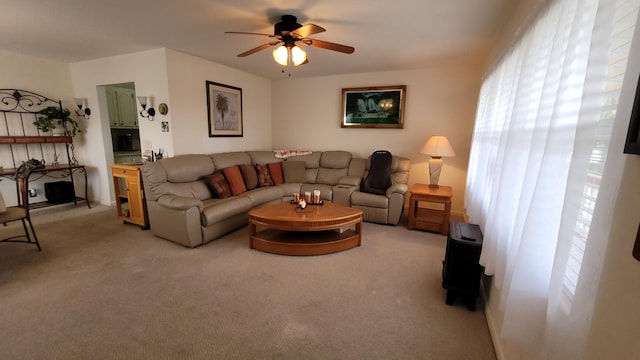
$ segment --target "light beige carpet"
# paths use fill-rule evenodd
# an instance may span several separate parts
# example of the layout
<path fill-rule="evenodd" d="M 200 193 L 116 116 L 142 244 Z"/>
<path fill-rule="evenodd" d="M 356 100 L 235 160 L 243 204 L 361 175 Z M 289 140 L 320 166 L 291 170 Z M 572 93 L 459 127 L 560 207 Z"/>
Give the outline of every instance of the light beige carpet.
<path fill-rule="evenodd" d="M 390 226 L 365 223 L 362 246 L 335 254 L 310 257 L 293 257 L 269 254 L 249 249 L 247 227 L 196 249 L 188 249 L 153 236 L 150 232 L 118 221 L 113 208 L 98 205 L 92 209 L 80 205 L 34 211 L 33 218 L 43 251 L 39 253 L 33 245 L 0 243 L 0 359 L 475 359 L 496 359 L 481 306 L 473 313 L 463 305 L 447 306 L 441 282 L 441 272 L 446 238 L 437 234 L 407 230 L 405 224 Z M 15 230 L 15 225 L 0 229 L 2 237 Z"/>

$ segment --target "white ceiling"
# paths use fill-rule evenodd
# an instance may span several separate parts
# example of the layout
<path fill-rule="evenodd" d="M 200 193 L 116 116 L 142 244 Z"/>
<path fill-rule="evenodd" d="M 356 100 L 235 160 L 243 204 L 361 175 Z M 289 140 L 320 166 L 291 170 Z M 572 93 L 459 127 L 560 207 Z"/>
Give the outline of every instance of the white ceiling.
<path fill-rule="evenodd" d="M 244 58 L 235 55 L 274 39 L 257 36 L 224 34 L 225 30 L 273 34 L 273 25 L 284 14 L 296 15 L 300 24 L 312 23 L 324 27 L 327 31 L 310 37 L 355 47 L 355 53 L 350 55 L 313 47 L 305 47 L 310 63 L 287 71 L 296 77 L 382 71 L 424 67 L 427 62 L 453 56 L 476 56 L 486 52 L 499 28 L 508 14 L 512 0 L 327 0 L 101 0 L 0 0 L 0 49 L 69 63 L 163 47 L 174 49 L 264 77 L 274 79 L 282 77 L 282 68 L 272 60 L 271 48 Z"/>

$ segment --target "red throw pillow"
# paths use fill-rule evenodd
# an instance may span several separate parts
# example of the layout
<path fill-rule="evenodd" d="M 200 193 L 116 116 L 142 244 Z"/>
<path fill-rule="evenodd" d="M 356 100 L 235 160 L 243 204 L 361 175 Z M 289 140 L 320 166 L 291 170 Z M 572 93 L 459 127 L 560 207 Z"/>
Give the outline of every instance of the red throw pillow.
<path fill-rule="evenodd" d="M 283 175 L 282 164 L 281 162 L 273 162 L 275 163 L 271 163 L 267 164 L 272 179 L 275 185 L 282 184 L 284 183 L 284 179 Z"/>
<path fill-rule="evenodd" d="M 243 193 L 247 191 L 240 171 L 238 166 L 233 166 L 222 169 L 224 176 L 229 184 L 232 195 L 238 195 Z"/>
<path fill-rule="evenodd" d="M 257 165 L 255 165 L 258 177 L 258 186 L 261 187 L 270 186 L 274 185 L 274 183 L 272 179 L 267 165 L 255 164 Z"/>
<path fill-rule="evenodd" d="M 223 199 L 227 198 L 231 196 L 231 192 L 228 184 L 222 172 L 218 171 L 208 176 L 207 177 L 208 182 L 212 189 L 217 195 L 219 197 Z"/>

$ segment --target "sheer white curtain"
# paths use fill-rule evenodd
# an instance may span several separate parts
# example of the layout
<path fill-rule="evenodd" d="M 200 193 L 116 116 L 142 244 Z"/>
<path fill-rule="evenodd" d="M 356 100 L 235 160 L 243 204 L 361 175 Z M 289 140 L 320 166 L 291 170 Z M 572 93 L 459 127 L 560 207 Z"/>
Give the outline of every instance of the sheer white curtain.
<path fill-rule="evenodd" d="M 500 336 L 540 358 L 579 358 L 587 335 L 590 313 L 588 292 L 575 286 L 587 286 L 598 277 L 597 268 L 581 269 L 582 253 L 589 237 L 590 213 L 597 199 L 597 187 L 606 152 L 613 117 L 629 50 L 624 44 L 632 41 L 622 29 L 630 27 L 632 35 L 639 0 L 557 0 L 550 2 L 511 50 L 484 80 L 481 90 L 469 164 L 465 202 L 470 222 L 479 224 L 485 234 L 481 262 L 487 274 L 494 275 L 495 286 L 500 289 L 500 308 L 505 312 Z"/>

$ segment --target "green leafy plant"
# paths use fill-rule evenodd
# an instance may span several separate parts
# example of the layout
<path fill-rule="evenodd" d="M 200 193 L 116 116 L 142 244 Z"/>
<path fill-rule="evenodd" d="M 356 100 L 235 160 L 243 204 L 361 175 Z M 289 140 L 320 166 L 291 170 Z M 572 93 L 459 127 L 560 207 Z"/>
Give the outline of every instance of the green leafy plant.
<path fill-rule="evenodd" d="M 63 129 L 66 135 L 74 136 L 78 133 L 82 131 L 78 122 L 70 117 L 70 111 L 66 108 L 51 106 L 40 111 L 36 119 L 33 123 L 41 132 L 48 132 L 59 127 Z"/>

